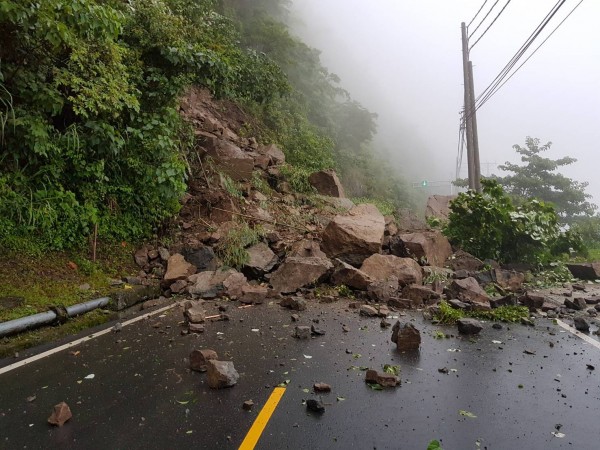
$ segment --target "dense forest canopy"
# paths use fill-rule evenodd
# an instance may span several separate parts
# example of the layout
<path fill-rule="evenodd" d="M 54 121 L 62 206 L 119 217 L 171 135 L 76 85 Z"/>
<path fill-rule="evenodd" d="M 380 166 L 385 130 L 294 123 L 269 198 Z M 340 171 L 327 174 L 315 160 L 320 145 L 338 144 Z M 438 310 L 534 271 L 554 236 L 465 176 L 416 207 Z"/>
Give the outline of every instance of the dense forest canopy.
<path fill-rule="evenodd" d="M 180 196 L 185 192 L 187 172 L 186 153 L 193 144 L 192 134 L 178 113 L 178 101 L 185 88 L 193 84 L 207 87 L 215 97 L 232 99 L 257 118 L 258 128 L 253 131 L 261 141 L 281 144 L 300 181 L 313 170 L 335 167 L 348 182 L 350 195 L 386 198 L 396 206 L 407 206 L 406 186 L 374 154 L 370 143 L 376 129 L 375 117 L 338 86 L 339 78 L 322 67 L 318 52 L 291 35 L 285 23 L 287 13 L 286 0 L 129 0 L 46 0 L 42 2 L 5 0 L 0 5 L 0 218 L 0 245 L 13 248 L 62 249 L 79 245 L 96 226 L 102 236 L 115 239 L 137 239 L 148 235 L 157 225 L 178 213 Z"/>

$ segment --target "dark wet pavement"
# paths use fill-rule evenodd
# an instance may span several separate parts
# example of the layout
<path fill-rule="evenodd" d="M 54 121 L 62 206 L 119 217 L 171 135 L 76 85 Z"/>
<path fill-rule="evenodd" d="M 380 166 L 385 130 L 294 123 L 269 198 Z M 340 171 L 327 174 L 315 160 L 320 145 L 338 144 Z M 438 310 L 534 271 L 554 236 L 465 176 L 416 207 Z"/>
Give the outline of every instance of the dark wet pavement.
<path fill-rule="evenodd" d="M 496 331 L 488 322 L 478 338 L 435 338 L 436 331 L 457 335 L 454 327 L 436 326 L 424 321 L 417 311 L 399 319 L 412 321 L 421 331 L 423 340 L 420 353 L 398 353 L 390 341 L 391 329 L 381 330 L 378 319 L 361 318 L 341 301 L 334 304 L 314 304 L 301 314 L 301 324 L 311 325 L 314 318 L 326 334 L 304 342 L 293 338 L 291 312 L 271 303 L 245 309 L 229 308 L 230 322 L 207 323 L 205 334 L 180 336 L 182 313 L 178 306 L 161 317 L 155 316 L 0 376 L 0 448 L 82 448 L 89 449 L 176 448 L 237 449 L 275 385 L 287 382 L 287 390 L 256 447 L 263 449 L 426 449 L 430 440 L 439 439 L 444 449 L 519 449 L 598 448 L 600 408 L 600 351 L 545 319 L 538 319 L 535 328 L 512 324 Z M 193 348 L 213 348 L 223 360 L 233 360 L 241 376 L 237 387 L 216 391 L 207 388 L 204 374 L 189 372 L 185 359 Z M 401 387 L 375 392 L 364 383 L 364 366 L 381 370 L 384 364 L 400 365 Z M 331 384 L 332 392 L 321 396 L 327 410 L 321 415 L 308 414 L 302 400 L 319 397 L 311 392 L 314 381 Z M 54 404 L 67 401 L 75 417 L 64 426 L 56 429 L 45 423 Z M 242 403 L 251 398 L 255 404 L 253 412 L 242 411 Z M 350 333 L 342 332 L 342 324 L 348 325 Z M 437 371 L 446 366 L 448 375 Z M 4 360 L 0 366 L 15 362 Z M 552 432 L 565 434 L 557 438 Z"/>

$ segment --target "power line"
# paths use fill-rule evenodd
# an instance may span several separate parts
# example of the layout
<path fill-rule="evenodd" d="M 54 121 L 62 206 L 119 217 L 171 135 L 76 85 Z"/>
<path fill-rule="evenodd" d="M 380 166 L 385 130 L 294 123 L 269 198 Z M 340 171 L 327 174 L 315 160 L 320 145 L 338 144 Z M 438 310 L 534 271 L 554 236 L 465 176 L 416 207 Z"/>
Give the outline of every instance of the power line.
<path fill-rule="evenodd" d="M 492 11 L 496 5 L 499 1 L 500 0 L 496 0 L 495 2 L 487 13 L 484 17 L 480 22 L 473 32 L 468 35 L 468 38 L 471 38 L 474 33 L 476 32 L 486 19 Z"/>
<path fill-rule="evenodd" d="M 508 0 L 507 2 L 490 24 L 485 30 L 480 37 L 476 40 L 474 44 L 469 47 L 469 51 L 484 37 L 487 32 L 504 11 L 508 5 L 509 3 L 510 5 L 511 0 Z"/>
<path fill-rule="evenodd" d="M 545 43 L 558 29 L 568 18 L 583 2 L 583 0 L 580 1 L 569 13 L 554 29 L 542 42 L 528 57 L 506 80 L 493 91 L 491 95 L 493 95 L 505 85 L 529 60 Z"/>
<path fill-rule="evenodd" d="M 482 5 L 479 9 L 475 15 L 471 20 L 467 26 L 467 28 L 469 27 L 481 11 L 484 7 L 486 4 L 488 0 L 485 0 Z"/>
<path fill-rule="evenodd" d="M 478 103 L 476 110 L 478 109 L 489 100 L 498 86 L 504 79 L 535 40 L 566 1 L 567 0 L 559 0 L 557 3 L 536 28 L 534 31 L 526 41 L 496 77 L 476 99 Z"/>

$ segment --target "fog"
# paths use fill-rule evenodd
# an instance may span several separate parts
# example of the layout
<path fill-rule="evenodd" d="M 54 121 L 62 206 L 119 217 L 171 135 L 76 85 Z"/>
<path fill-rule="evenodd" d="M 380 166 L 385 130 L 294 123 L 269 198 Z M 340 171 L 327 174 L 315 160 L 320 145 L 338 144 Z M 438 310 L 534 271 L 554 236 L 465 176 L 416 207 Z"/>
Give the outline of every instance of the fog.
<path fill-rule="evenodd" d="M 376 147 L 388 149 L 398 170 L 410 183 L 424 180 L 446 182 L 454 179 L 457 153 L 459 114 L 463 101 L 463 80 L 461 50 L 460 22 L 470 22 L 484 0 L 424 1 L 376 0 L 294 0 L 292 9 L 296 18 L 295 30 L 308 44 L 321 50 L 323 64 L 342 79 L 341 84 L 363 105 L 379 115 Z M 552 149 L 543 155 L 554 159 L 567 155 L 579 160 L 562 171 L 565 175 L 589 184 L 587 190 L 596 204 L 600 203 L 600 163 L 600 28 L 597 22 L 600 15 L 600 2 L 588 0 L 583 2 L 514 77 L 478 111 L 481 175 L 507 174 L 496 169 L 498 164 L 521 161 L 512 147 L 515 143 L 524 146 L 526 136 L 537 137 L 543 142 L 552 141 Z M 555 0 L 513 1 L 470 53 L 473 63 L 476 96 L 490 84 L 555 4 Z M 517 65 L 523 61 L 580 1 L 568 0 Z M 505 4 L 502 0 L 470 41 L 471 45 Z M 429 190 L 449 194 L 449 184 L 440 182 L 440 187 Z M 466 149 L 460 176 L 467 177 Z M 471 32 L 483 17 L 483 12 L 472 24 Z M 482 12 L 486 11 L 494 2 L 489 0 Z"/>

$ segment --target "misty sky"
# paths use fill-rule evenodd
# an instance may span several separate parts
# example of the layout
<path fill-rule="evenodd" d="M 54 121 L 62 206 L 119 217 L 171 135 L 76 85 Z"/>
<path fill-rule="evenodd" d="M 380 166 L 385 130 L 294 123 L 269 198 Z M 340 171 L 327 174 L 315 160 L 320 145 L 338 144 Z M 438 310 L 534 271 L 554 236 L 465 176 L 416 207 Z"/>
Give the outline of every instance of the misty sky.
<path fill-rule="evenodd" d="M 342 85 L 362 104 L 379 115 L 379 145 L 388 148 L 401 172 L 411 182 L 423 179 L 444 181 L 454 178 L 457 147 L 459 114 L 463 101 L 463 83 L 460 30 L 460 22 L 470 22 L 484 0 L 432 0 L 414 1 L 392 0 L 294 0 L 293 10 L 300 16 L 296 31 L 308 44 L 322 50 L 323 65 L 342 78 Z M 524 145 L 525 137 L 530 136 L 553 142 L 551 150 L 545 155 L 554 159 L 567 155 L 579 160 L 564 171 L 567 176 L 590 183 L 587 192 L 593 195 L 595 204 L 600 204 L 600 28 L 600 1 L 585 0 L 578 8 L 507 84 L 478 111 L 481 173 L 505 174 L 489 163 L 519 162 L 513 144 Z M 556 0 L 515 0 L 508 5 L 505 11 L 471 52 L 473 64 L 476 96 L 488 86 L 555 4 Z M 517 65 L 521 63 L 580 1 L 568 0 Z M 471 45 L 507 1 L 500 0 L 493 11 L 471 40 Z M 466 177 L 466 150 L 461 176 Z M 471 32 L 483 17 L 482 13 L 471 26 Z M 483 11 L 487 11 L 495 0 L 489 0 Z"/>

